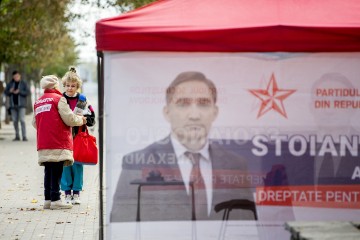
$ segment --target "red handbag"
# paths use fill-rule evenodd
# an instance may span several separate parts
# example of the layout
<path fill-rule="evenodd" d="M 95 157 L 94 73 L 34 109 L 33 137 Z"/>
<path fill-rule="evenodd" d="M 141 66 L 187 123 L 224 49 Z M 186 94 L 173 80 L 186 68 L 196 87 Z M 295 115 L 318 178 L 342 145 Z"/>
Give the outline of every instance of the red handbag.
<path fill-rule="evenodd" d="M 78 163 L 88 165 L 96 165 L 98 162 L 98 148 L 96 144 L 96 138 L 93 136 L 89 134 L 88 129 L 85 124 L 85 132 L 82 131 L 82 127 L 83 126 L 79 127 L 79 131 L 77 135 L 75 137 L 73 141 L 73 154 L 75 162 Z"/>

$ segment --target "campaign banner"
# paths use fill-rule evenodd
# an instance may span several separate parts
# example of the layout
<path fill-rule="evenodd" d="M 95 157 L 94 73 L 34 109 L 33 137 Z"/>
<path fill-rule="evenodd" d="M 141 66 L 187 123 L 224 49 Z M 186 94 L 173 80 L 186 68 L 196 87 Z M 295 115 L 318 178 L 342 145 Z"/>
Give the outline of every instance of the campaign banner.
<path fill-rule="evenodd" d="M 130 223 L 147 222 L 171 223 L 188 221 L 201 223 L 212 221 L 220 223 L 214 229 L 220 228 L 226 208 L 234 208 L 228 216 L 232 221 L 278 221 L 280 227 L 287 220 L 360 220 L 359 207 L 360 164 L 359 151 L 360 111 L 360 53 L 184 53 L 162 52 L 105 53 L 104 63 L 106 138 L 106 153 L 107 221 L 114 236 L 119 236 L 120 227 Z"/>

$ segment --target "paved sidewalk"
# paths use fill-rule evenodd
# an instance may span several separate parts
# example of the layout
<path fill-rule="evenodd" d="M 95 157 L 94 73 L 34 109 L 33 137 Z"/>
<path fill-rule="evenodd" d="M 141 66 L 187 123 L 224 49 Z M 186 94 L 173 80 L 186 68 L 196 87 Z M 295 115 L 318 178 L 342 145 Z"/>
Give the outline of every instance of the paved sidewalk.
<path fill-rule="evenodd" d="M 12 240 L 43 239 L 99 239 L 99 201 L 98 197 L 99 181 L 99 170 L 98 166 L 84 166 L 84 191 L 81 192 L 82 205 L 75 205 L 71 210 L 43 210 L 43 184 L 44 168 L 39 166 L 37 162 L 36 139 L 36 132 L 31 123 L 32 115 L 26 116 L 27 126 L 28 142 L 14 142 L 11 140 L 15 137 L 12 122 L 8 126 L 3 122 L 0 131 L 0 239 Z"/>

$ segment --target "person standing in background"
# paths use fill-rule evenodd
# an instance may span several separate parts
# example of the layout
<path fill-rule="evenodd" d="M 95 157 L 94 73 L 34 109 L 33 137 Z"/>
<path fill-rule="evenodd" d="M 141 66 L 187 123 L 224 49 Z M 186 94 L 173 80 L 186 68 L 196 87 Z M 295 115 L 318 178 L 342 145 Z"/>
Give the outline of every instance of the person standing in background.
<path fill-rule="evenodd" d="M 12 141 L 20 141 L 19 120 L 21 125 L 22 141 L 27 141 L 25 118 L 25 115 L 27 103 L 27 97 L 30 93 L 30 89 L 25 81 L 21 80 L 21 76 L 19 72 L 15 70 L 12 74 L 12 79 L 10 83 L 8 83 L 5 90 L 5 94 L 10 97 L 10 108 L 12 120 L 14 125 L 15 133 L 15 137 Z"/>
<path fill-rule="evenodd" d="M 44 194 L 45 196 L 44 209 L 65 209 L 72 208 L 71 204 L 62 203 L 60 195 L 60 181 L 64 166 L 72 165 L 74 161 L 73 156 L 73 142 L 71 132 L 71 126 L 80 126 L 86 123 L 86 118 L 73 113 L 59 90 L 59 82 L 57 77 L 53 75 L 49 75 L 42 78 L 40 82 L 41 88 L 44 89 L 44 95 L 34 102 L 34 115 L 32 125 L 37 129 L 37 138 L 38 162 L 40 166 L 44 166 Z"/>
<path fill-rule="evenodd" d="M 5 89 L 4 84 L 3 86 L 3 81 L 0 80 L 0 130 L 2 126 L 1 125 L 1 115 L 3 103 L 3 93 Z"/>
<path fill-rule="evenodd" d="M 95 122 L 95 115 L 94 111 L 92 107 L 89 103 L 84 95 L 78 92 L 82 85 L 82 81 L 79 76 L 78 76 L 74 67 L 70 67 L 70 70 L 66 73 L 62 79 L 62 83 L 65 89 L 63 95 L 66 99 L 71 109 L 73 112 L 80 100 L 86 102 L 85 107 L 83 113 L 87 120 L 87 126 L 94 126 Z M 83 164 L 77 163 L 75 158 L 75 163 L 71 166 L 66 167 L 64 168 L 61 180 L 61 188 L 65 193 L 65 201 L 68 203 L 77 204 L 81 204 L 80 197 L 80 191 L 82 191 L 83 185 Z M 80 127 L 73 127 L 72 132 L 74 138 L 79 131 Z M 86 126 L 82 126 L 82 131 L 85 131 Z"/>

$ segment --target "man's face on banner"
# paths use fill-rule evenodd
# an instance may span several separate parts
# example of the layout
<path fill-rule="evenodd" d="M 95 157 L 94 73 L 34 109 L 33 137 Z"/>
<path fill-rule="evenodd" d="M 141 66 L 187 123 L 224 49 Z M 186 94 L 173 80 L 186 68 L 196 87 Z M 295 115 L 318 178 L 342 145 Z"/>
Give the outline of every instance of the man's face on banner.
<path fill-rule="evenodd" d="M 205 83 L 194 80 L 195 81 L 190 81 L 179 84 L 175 89 L 174 94 L 170 102 L 165 106 L 163 111 L 166 119 L 171 124 L 172 133 L 184 146 L 190 150 L 198 150 L 202 148 L 206 141 L 210 128 L 218 113 L 218 108 L 215 104 L 211 90 Z"/>

